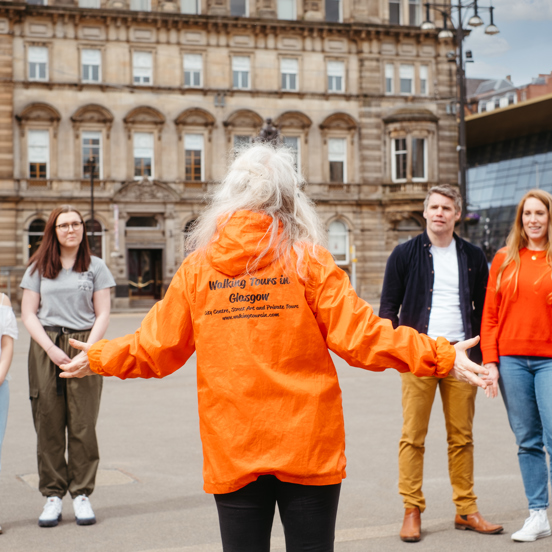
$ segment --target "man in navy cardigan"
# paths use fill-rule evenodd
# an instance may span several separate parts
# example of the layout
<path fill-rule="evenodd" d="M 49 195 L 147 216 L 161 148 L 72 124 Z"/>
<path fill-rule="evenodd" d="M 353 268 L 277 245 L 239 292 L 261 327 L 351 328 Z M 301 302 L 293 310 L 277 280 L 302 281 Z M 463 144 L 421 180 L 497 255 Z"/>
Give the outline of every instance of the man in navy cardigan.
<path fill-rule="evenodd" d="M 427 222 L 427 229 L 421 235 L 396 247 L 388 259 L 381 297 L 379 316 L 390 319 L 394 326 L 407 325 L 434 338 L 442 335 L 452 343 L 479 335 L 488 275 L 488 265 L 482 250 L 454 234 L 454 226 L 461 216 L 461 198 L 457 190 L 447 185 L 440 185 L 430 189 L 425 199 L 423 215 Z M 410 373 L 402 374 L 403 429 L 399 447 L 399 491 L 403 498 L 405 514 L 400 536 L 404 542 L 418 542 L 421 537 L 421 514 L 425 508 L 425 499 L 422 491 L 424 444 L 436 390 L 440 390 L 447 429 L 449 472 L 456 509 L 455 528 L 463 530 L 471 530 L 488 534 L 501 533 L 502 526 L 489 523 L 479 514 L 473 487 L 473 442 L 472 433 L 476 388 L 452 378 L 417 377 Z M 481 363 L 480 345 L 470 350 L 470 360 Z"/>

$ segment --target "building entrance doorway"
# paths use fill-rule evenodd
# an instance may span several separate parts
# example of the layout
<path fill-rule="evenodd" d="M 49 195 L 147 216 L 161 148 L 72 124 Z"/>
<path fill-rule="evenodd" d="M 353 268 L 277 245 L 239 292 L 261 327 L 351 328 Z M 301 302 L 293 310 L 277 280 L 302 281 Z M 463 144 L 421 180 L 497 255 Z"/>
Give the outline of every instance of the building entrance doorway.
<path fill-rule="evenodd" d="M 160 300 L 162 297 L 162 286 L 163 282 L 162 273 L 162 249 L 128 249 L 128 271 L 129 297 L 132 299 L 149 299 Z"/>

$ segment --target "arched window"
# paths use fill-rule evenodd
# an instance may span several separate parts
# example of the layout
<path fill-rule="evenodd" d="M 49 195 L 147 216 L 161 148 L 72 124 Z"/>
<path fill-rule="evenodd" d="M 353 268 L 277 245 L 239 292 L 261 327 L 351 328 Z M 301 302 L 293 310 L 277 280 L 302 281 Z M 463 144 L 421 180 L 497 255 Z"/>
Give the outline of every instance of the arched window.
<path fill-rule="evenodd" d="M 184 258 L 188 256 L 192 251 L 188 251 L 186 248 L 186 242 L 196 222 L 196 219 L 192 219 L 186 223 L 182 232 L 183 239 L 182 240 L 182 248 L 183 256 Z"/>
<path fill-rule="evenodd" d="M 92 219 L 88 219 L 85 224 L 90 248 L 92 254 L 103 259 L 103 244 L 104 230 L 101 224 L 98 220 L 94 220 L 92 224 Z M 92 240 L 92 228 L 94 231 L 94 237 Z"/>
<path fill-rule="evenodd" d="M 35 219 L 30 223 L 28 230 L 28 252 L 29 258 L 36 252 L 41 243 L 44 232 L 45 226 L 46 224 L 44 220 L 39 219 Z"/>
<path fill-rule="evenodd" d="M 349 232 L 347 226 L 341 221 L 335 220 L 329 225 L 328 234 L 329 251 L 333 256 L 336 264 L 340 265 L 349 264 Z"/>

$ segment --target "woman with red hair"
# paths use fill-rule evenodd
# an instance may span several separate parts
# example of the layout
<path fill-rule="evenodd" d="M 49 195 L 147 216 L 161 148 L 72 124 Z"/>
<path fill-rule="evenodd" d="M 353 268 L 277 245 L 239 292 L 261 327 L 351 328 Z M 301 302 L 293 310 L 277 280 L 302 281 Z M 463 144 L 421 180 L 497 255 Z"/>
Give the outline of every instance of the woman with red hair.
<path fill-rule="evenodd" d="M 103 379 L 99 377 L 68 381 L 60 378 L 59 365 L 69 362 L 76 352 L 69 345 L 69 338 L 73 337 L 91 344 L 102 338 L 108 326 L 110 309 L 110 288 L 116 284 L 104 261 L 91 255 L 82 217 L 76 209 L 66 204 L 53 210 L 46 224 L 41 245 L 31 258 L 23 279 L 22 320 L 32 338 L 28 361 L 30 394 L 34 424 L 37 434 L 39 489 L 47 501 L 37 523 L 42 527 L 54 527 L 61 520 L 62 498 L 68 491 L 72 496 L 77 525 L 89 525 L 96 522 L 88 497 L 93 492 L 99 457 L 95 428 L 99 407 Z"/>
<path fill-rule="evenodd" d="M 495 397 L 500 386 L 510 425 L 515 435 L 518 447 L 518 458 L 530 513 L 522 529 L 511 535 L 514 541 L 531 541 L 552 535 L 547 515 L 549 479 L 545 448 L 552 457 L 552 199 L 552 194 L 542 190 L 530 190 L 520 201 L 512 229 L 507 240 L 507 246 L 497 252 L 491 267 L 484 309 L 481 332 L 481 348 L 484 363 L 490 374 L 485 378 L 490 384 L 486 390 L 487 395 Z"/>

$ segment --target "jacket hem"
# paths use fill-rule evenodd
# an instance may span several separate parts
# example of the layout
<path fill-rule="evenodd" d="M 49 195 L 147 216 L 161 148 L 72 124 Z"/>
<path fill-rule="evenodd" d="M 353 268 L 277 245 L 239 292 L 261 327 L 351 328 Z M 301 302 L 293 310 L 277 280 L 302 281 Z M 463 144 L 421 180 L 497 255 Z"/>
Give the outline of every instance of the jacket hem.
<path fill-rule="evenodd" d="M 321 486 L 339 484 L 342 480 L 346 478 L 346 473 L 344 469 L 341 473 L 333 475 L 316 476 L 306 477 L 297 477 L 287 474 L 283 474 L 275 472 L 252 474 L 237 481 L 229 483 L 209 483 L 205 482 L 203 487 L 205 492 L 211 494 L 225 494 L 234 492 L 257 480 L 262 475 L 273 475 L 282 482 L 304 485 L 317 486 Z"/>

